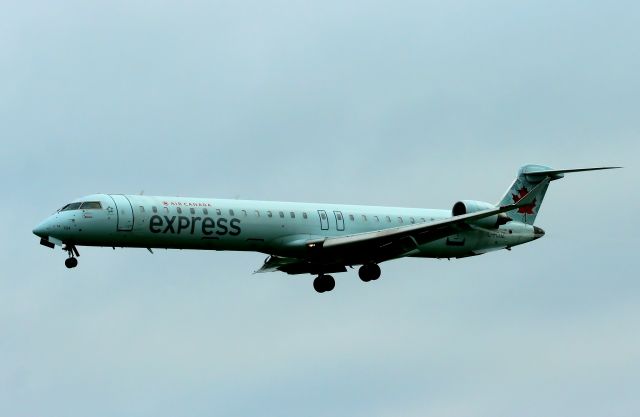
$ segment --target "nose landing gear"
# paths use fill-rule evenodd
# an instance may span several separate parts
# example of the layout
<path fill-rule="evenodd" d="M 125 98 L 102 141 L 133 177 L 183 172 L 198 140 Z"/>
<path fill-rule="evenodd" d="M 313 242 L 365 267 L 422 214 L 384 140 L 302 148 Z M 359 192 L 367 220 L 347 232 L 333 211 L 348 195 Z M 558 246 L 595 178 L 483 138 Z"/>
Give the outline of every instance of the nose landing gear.
<path fill-rule="evenodd" d="M 65 260 L 65 266 L 68 268 L 74 268 L 77 266 L 78 262 L 77 258 L 73 257 L 70 257 Z"/>
<path fill-rule="evenodd" d="M 67 251 L 68 255 L 68 257 L 65 261 L 65 266 L 70 269 L 74 268 L 78 265 L 78 261 L 76 257 L 76 256 L 79 257 L 80 255 L 75 245 L 70 245 L 68 244 L 63 247 L 63 250 Z"/>

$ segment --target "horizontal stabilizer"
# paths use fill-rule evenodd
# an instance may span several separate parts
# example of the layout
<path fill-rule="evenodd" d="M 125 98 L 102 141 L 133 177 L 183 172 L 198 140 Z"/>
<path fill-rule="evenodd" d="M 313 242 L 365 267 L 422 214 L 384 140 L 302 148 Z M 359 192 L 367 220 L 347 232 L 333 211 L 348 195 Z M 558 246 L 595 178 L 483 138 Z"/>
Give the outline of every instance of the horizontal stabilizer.
<path fill-rule="evenodd" d="M 562 174 L 569 173 L 590 171 L 618 169 L 623 167 L 594 167 L 592 168 L 565 169 L 561 170 L 550 170 L 532 171 L 528 171 L 522 172 L 528 176 L 547 176 L 561 178 Z"/>

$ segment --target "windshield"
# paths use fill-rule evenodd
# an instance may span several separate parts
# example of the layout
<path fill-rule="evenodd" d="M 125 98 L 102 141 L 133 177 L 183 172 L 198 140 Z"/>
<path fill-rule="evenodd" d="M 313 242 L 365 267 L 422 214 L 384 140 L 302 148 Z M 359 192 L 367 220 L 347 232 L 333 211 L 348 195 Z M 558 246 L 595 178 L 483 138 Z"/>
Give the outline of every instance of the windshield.
<path fill-rule="evenodd" d="M 83 209 L 101 209 L 101 203 L 99 202 L 93 201 L 91 202 L 83 202 L 80 208 Z"/>
<path fill-rule="evenodd" d="M 100 202 L 94 201 L 90 201 L 88 202 L 77 202 L 68 204 L 59 209 L 58 212 L 65 211 L 81 209 L 85 210 L 88 209 L 101 209 L 102 207 Z"/>
<path fill-rule="evenodd" d="M 79 208 L 81 204 L 82 203 L 78 202 L 76 203 L 71 203 L 63 207 L 60 211 L 65 211 L 74 210 Z"/>

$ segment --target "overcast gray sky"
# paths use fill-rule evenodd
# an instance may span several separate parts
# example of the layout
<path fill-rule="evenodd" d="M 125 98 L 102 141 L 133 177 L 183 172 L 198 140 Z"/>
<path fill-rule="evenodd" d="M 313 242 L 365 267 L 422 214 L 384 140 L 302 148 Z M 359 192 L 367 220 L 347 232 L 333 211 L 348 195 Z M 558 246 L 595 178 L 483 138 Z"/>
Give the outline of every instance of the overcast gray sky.
<path fill-rule="evenodd" d="M 50 2 L 3 2 L 0 17 L 0 183 L 3 189 L 0 294 L 0 416 L 161 416 L 637 416 L 640 412 L 640 286 L 638 279 L 640 88 L 640 4 L 636 1 L 410 1 Z M 318 296 L 312 289 L 311 278 L 277 274 L 251 275 L 266 256 L 258 254 L 82 248 L 79 268 L 66 270 L 63 251 L 44 248 L 30 232 L 35 224 L 71 199 L 94 192 L 178 195 L 448 208 L 458 199 L 498 200 L 521 165 L 531 162 L 561 168 L 623 164 L 624 170 L 573 175 L 552 184 L 536 224 L 547 231 L 545 238 L 515 249 L 457 261 L 407 259 L 385 263 L 381 280 L 364 285 L 354 272 L 338 275 L 334 292 Z"/>

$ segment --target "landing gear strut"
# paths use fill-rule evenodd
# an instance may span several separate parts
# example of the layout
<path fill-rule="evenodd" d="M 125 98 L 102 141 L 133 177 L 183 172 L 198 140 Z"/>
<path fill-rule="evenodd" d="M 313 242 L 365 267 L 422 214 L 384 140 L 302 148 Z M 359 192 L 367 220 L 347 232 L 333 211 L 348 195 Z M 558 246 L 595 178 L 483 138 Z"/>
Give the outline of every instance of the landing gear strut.
<path fill-rule="evenodd" d="M 368 282 L 373 280 L 377 280 L 380 277 L 381 273 L 380 267 L 376 264 L 372 263 L 370 264 L 365 264 L 360 267 L 358 272 L 360 279 L 364 282 Z"/>
<path fill-rule="evenodd" d="M 68 257 L 65 261 L 65 266 L 68 268 L 74 268 L 78 265 L 78 261 L 76 257 L 77 256 L 79 257 L 80 255 L 77 249 L 74 245 L 68 245 L 68 244 L 63 247 L 63 250 L 67 251 L 68 255 Z"/>
<path fill-rule="evenodd" d="M 320 293 L 331 291 L 335 288 L 335 281 L 333 277 L 329 275 L 320 274 L 317 278 L 314 279 L 313 285 L 315 290 Z"/>

